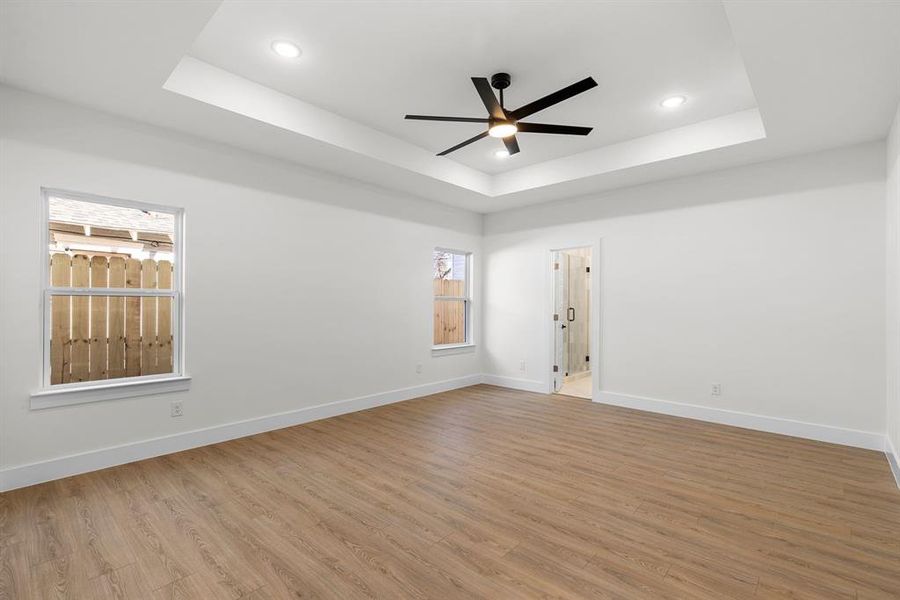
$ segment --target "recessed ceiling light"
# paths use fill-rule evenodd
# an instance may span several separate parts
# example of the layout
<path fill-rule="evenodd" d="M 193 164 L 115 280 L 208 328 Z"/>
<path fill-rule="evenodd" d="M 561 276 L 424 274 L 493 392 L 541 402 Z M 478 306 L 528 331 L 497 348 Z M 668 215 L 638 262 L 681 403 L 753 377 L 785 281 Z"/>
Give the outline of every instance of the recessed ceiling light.
<path fill-rule="evenodd" d="M 509 151 L 505 149 L 501 149 L 494 152 L 494 156 L 501 159 L 510 157 Z"/>
<path fill-rule="evenodd" d="M 295 44 L 288 41 L 276 41 L 272 43 L 272 50 L 281 57 L 288 58 L 298 58 L 301 54 L 301 49 Z"/>
<path fill-rule="evenodd" d="M 507 121 L 498 121 L 489 128 L 489 135 L 498 138 L 504 138 L 513 135 L 517 132 L 517 127 L 513 122 Z"/>
<path fill-rule="evenodd" d="M 672 96 L 665 99 L 659 104 L 665 108 L 674 108 L 683 105 L 687 100 L 685 96 L 679 95 L 675 95 L 677 96 Z"/>

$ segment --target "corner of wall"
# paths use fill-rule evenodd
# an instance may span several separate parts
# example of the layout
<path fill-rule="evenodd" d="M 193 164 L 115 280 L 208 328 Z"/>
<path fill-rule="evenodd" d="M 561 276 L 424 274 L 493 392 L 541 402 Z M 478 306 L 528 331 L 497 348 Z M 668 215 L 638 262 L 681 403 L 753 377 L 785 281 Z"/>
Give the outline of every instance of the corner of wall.
<path fill-rule="evenodd" d="M 895 476 L 900 487 L 900 414 L 900 106 L 899 104 L 886 140 L 886 182 L 885 191 L 886 229 L 887 233 L 886 246 L 886 271 L 885 276 L 886 298 L 886 414 L 887 445 L 886 452 Z"/>
<path fill-rule="evenodd" d="M 897 448 L 892 442 L 891 437 L 887 436 L 885 439 L 885 454 L 889 464 L 896 483 L 898 488 L 900 488 L 900 453 Z"/>

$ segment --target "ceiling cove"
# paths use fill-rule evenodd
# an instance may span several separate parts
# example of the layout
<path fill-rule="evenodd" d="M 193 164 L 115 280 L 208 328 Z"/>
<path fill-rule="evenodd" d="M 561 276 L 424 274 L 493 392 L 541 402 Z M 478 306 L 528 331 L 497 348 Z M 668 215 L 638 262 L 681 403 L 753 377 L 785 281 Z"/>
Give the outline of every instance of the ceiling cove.
<path fill-rule="evenodd" d="M 503 18 L 509 3 L 350 3 L 275 3 L 222 2 L 163 85 L 164 90 L 492 199 L 603 175 L 766 138 L 765 127 L 721 2 L 660 5 L 629 3 L 516 4 L 517 29 L 509 35 L 479 24 Z M 552 135 L 492 136 L 498 125 L 515 128 L 516 123 L 485 112 L 492 74 L 503 88 L 505 104 L 522 108 L 571 85 L 581 86 L 564 101 L 541 104 L 540 124 L 578 124 L 549 130 Z M 479 116 L 461 120 L 406 118 L 407 113 Z M 530 127 L 523 120 L 521 134 Z"/>

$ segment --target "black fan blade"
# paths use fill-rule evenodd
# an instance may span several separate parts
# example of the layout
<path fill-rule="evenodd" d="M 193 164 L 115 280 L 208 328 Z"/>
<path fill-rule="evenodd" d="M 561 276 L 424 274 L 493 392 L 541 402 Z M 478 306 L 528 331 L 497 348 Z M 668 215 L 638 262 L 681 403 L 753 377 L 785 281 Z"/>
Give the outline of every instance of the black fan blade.
<path fill-rule="evenodd" d="M 472 81 L 476 88 L 488 112 L 493 119 L 502 120 L 506 120 L 507 118 L 496 97 L 492 90 L 489 82 L 487 78 L 479 77 L 471 77 Z"/>
<path fill-rule="evenodd" d="M 516 137 L 513 135 L 502 139 L 510 156 L 519 152 L 520 151 Z"/>
<path fill-rule="evenodd" d="M 448 154 L 483 138 L 487 136 L 489 132 L 485 131 L 465 141 L 439 153 L 437 156 L 443 156 Z"/>
<path fill-rule="evenodd" d="M 489 118 L 460 117 L 440 116 L 418 115 L 405 115 L 405 119 L 412 120 L 437 121 L 462 122 L 477 123 L 485 123 L 489 122 Z"/>
<path fill-rule="evenodd" d="M 598 85 L 591 76 L 519 108 L 510 113 L 510 117 L 515 120 L 519 120 L 546 108 L 561 102 L 590 89 Z"/>
<path fill-rule="evenodd" d="M 551 134 L 572 135 L 577 135 L 586 136 L 592 131 L 592 127 L 586 127 L 562 125 L 517 122 L 518 132 Z"/>

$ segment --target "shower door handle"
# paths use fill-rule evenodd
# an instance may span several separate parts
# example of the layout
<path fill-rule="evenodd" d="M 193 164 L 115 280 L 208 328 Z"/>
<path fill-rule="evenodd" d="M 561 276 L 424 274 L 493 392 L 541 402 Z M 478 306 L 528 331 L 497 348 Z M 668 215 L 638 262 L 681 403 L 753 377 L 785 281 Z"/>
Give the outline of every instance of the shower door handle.
<path fill-rule="evenodd" d="M 569 307 L 568 309 L 567 316 L 567 320 L 572 323 L 575 319 L 575 308 L 573 307 Z"/>

